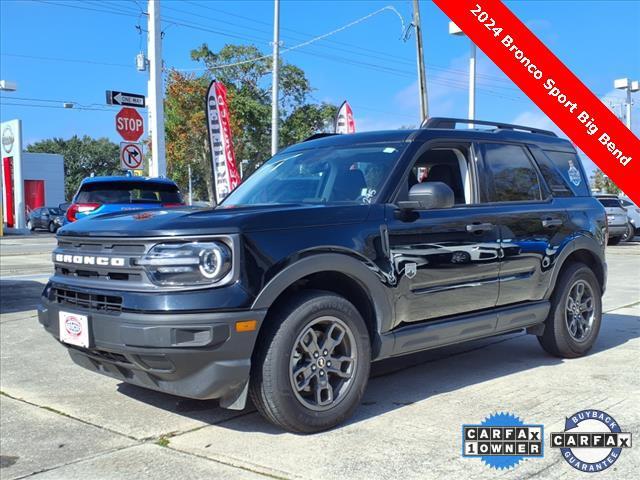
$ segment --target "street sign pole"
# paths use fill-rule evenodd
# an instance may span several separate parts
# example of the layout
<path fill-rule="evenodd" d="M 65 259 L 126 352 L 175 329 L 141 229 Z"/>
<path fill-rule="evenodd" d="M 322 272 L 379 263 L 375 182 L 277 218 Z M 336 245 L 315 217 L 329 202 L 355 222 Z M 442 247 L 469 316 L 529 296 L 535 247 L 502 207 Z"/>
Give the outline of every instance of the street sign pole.
<path fill-rule="evenodd" d="M 150 65 L 150 76 L 148 86 L 148 99 L 149 127 L 151 135 L 151 159 L 149 172 L 151 177 L 166 176 L 164 121 L 162 78 L 161 28 L 160 21 L 160 0 L 148 0 L 148 53 Z"/>

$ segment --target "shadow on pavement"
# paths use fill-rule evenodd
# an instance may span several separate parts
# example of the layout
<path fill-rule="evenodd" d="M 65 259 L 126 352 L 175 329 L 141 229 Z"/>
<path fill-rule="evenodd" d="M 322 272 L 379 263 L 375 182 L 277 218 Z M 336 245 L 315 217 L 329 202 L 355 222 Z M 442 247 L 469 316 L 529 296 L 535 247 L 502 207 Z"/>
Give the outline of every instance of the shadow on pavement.
<path fill-rule="evenodd" d="M 34 310 L 39 303 L 41 294 L 45 286 L 42 282 L 24 280 L 0 280 L 0 314 L 6 314 Z"/>
<path fill-rule="evenodd" d="M 372 377 L 360 407 L 347 423 L 356 423 L 441 394 L 543 366 L 554 365 L 572 361 L 553 357 L 542 350 L 535 337 L 520 332 L 428 351 L 375 363 L 372 367 Z M 122 383 L 117 387 L 120 392 L 134 399 L 192 418 L 207 421 L 205 411 L 218 407 L 216 401 L 203 401 L 180 398 Z M 640 317 L 630 315 L 606 314 L 600 334 L 591 355 L 617 347 L 640 335 Z M 241 422 L 223 421 L 219 426 L 240 431 L 251 431 L 277 435 L 284 433 L 256 414 L 249 419 L 245 419 Z M 248 406 L 241 414 L 251 413 L 254 407 Z"/>

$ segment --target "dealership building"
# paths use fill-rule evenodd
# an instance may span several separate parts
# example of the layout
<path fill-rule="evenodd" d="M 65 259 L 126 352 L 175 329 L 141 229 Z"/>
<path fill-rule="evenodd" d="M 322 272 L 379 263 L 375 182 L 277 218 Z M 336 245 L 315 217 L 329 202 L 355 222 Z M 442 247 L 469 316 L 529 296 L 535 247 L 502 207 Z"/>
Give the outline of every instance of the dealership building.
<path fill-rule="evenodd" d="M 56 154 L 37 153 L 23 152 L 22 147 L 22 126 L 20 120 L 11 120 L 0 124 L 2 163 L 1 171 L 2 175 L 1 183 L 2 195 L 2 222 L 4 228 L 20 230 L 26 228 L 26 221 L 29 211 L 44 206 L 56 207 L 65 201 L 64 160 L 63 156 Z"/>

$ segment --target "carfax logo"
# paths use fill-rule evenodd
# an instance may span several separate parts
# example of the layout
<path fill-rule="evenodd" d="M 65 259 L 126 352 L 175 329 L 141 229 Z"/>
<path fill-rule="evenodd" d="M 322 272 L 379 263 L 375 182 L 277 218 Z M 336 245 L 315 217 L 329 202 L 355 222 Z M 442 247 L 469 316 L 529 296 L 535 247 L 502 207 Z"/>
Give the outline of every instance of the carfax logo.
<path fill-rule="evenodd" d="M 543 458 L 543 425 L 535 424 L 526 424 L 518 417 L 510 413 L 497 413 L 489 416 L 479 425 L 463 425 L 462 429 L 463 439 L 463 457 L 479 457 L 484 463 L 493 468 L 500 469 L 507 469 L 515 466 L 523 459 L 529 457 Z"/>
<path fill-rule="evenodd" d="M 609 468 L 619 457 L 623 448 L 630 448 L 632 444 L 632 434 L 623 431 L 613 417 L 602 411 L 596 410 L 586 410 L 575 413 L 566 419 L 564 432 L 551 433 L 551 447 L 560 448 L 563 458 L 574 468 L 583 472 L 598 472 Z"/>

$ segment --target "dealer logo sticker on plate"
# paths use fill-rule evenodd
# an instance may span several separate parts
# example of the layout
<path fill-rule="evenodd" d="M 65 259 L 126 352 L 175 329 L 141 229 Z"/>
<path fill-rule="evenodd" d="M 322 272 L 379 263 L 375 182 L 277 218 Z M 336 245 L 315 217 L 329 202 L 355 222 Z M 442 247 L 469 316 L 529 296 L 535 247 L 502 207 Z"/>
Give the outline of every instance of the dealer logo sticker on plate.
<path fill-rule="evenodd" d="M 60 340 L 65 343 L 88 348 L 89 346 L 88 316 L 59 311 L 59 330 Z"/>

